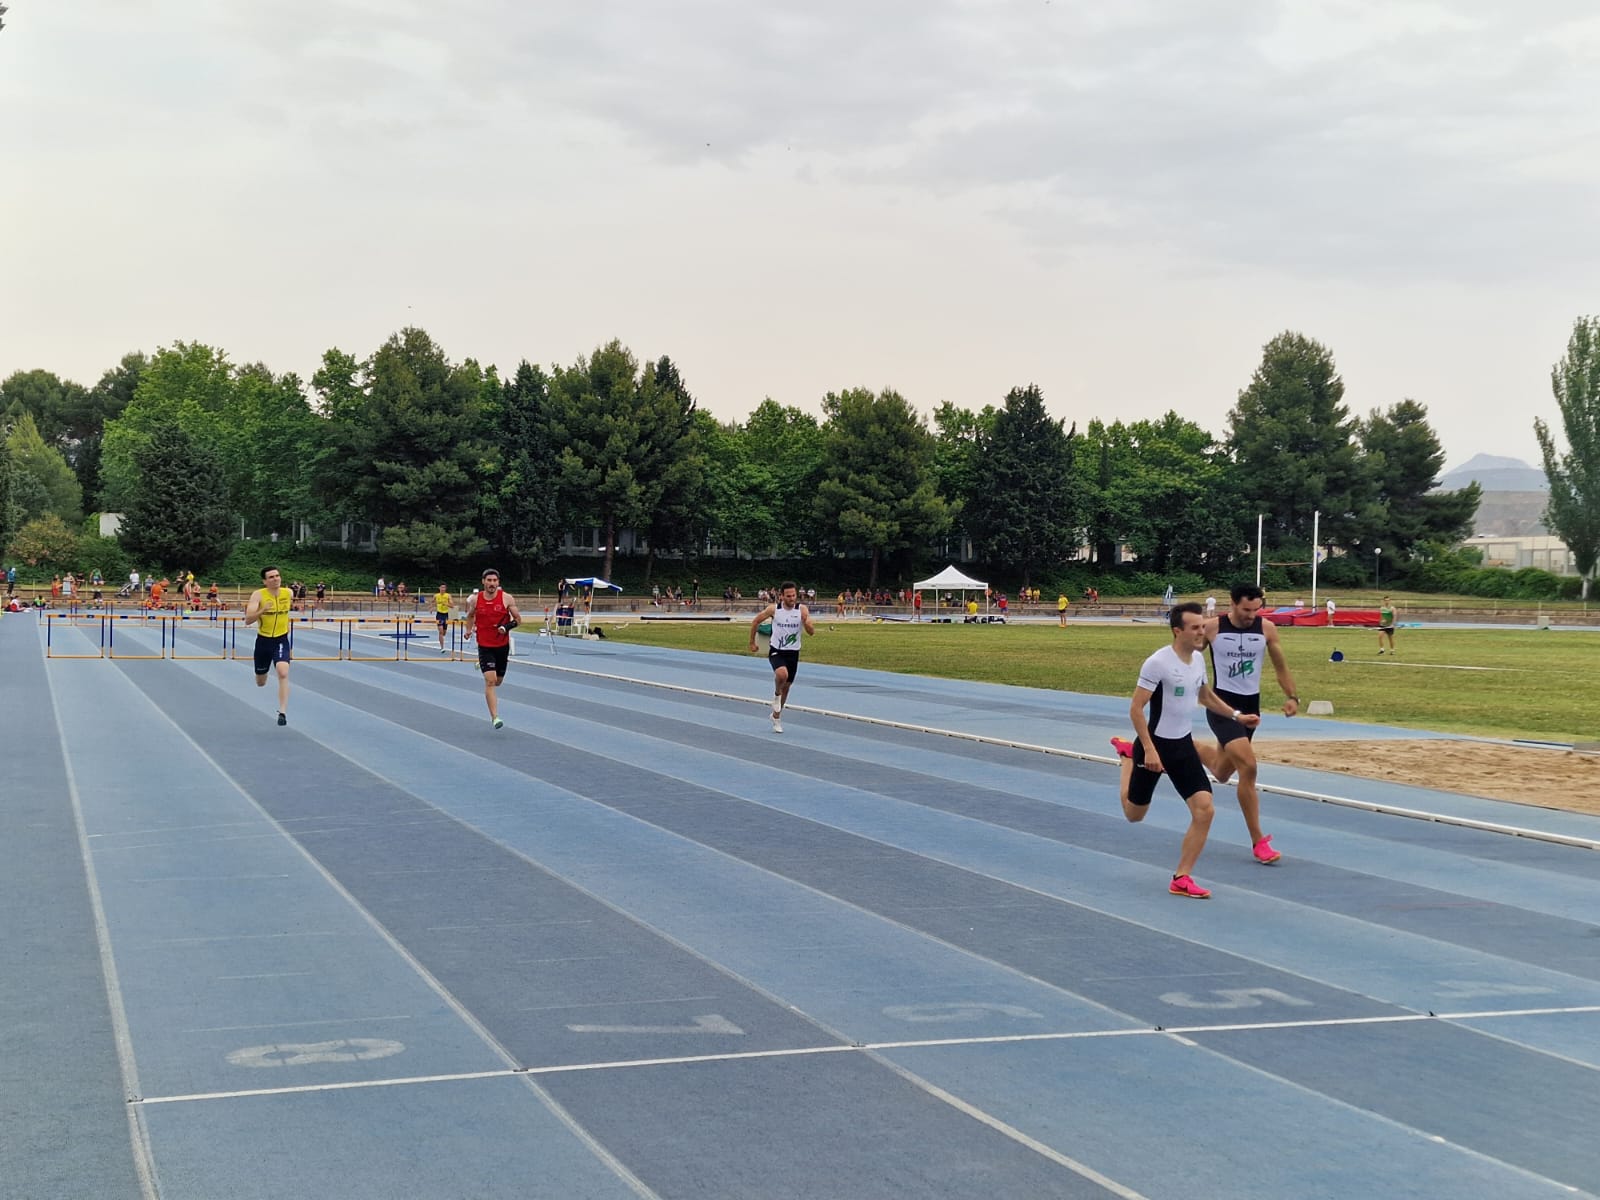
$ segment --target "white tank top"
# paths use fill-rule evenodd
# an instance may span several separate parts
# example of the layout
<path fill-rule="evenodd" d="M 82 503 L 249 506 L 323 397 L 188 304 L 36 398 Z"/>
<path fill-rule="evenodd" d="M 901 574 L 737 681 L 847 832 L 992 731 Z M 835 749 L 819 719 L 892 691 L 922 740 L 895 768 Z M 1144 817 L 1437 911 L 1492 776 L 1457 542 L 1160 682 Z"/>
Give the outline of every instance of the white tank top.
<path fill-rule="evenodd" d="M 786 651 L 799 652 L 801 647 L 802 627 L 801 611 L 798 605 L 792 609 L 780 606 L 775 609 L 771 619 L 770 651 Z"/>
<path fill-rule="evenodd" d="M 1211 644 L 1212 662 L 1216 689 L 1240 695 L 1259 695 L 1261 687 L 1261 674 L 1265 664 L 1267 642 L 1261 616 L 1257 616 L 1249 626 L 1239 629 L 1232 624 L 1228 614 L 1224 613 L 1218 620 L 1218 631 Z"/>

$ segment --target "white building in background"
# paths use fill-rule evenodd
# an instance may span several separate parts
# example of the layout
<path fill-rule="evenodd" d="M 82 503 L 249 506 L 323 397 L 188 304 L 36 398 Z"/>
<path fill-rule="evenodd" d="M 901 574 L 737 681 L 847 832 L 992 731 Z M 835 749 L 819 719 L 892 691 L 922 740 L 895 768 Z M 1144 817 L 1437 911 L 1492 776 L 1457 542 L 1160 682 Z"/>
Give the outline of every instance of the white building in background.
<path fill-rule="evenodd" d="M 1536 568 L 1560 575 L 1578 575 L 1572 552 L 1561 539 L 1552 535 L 1501 536 L 1478 535 L 1463 541 L 1462 546 L 1482 552 L 1484 567 L 1501 567 L 1513 569 Z"/>

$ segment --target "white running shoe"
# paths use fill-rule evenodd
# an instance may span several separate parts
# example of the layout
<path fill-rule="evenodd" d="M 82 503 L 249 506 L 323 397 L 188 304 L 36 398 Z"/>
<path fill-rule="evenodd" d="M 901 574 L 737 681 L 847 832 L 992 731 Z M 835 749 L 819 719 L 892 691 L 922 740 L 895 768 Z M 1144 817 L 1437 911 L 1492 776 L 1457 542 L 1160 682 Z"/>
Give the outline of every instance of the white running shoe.
<path fill-rule="evenodd" d="M 772 732 L 775 734 L 782 734 L 783 732 L 781 720 L 775 715 L 772 721 Z"/>

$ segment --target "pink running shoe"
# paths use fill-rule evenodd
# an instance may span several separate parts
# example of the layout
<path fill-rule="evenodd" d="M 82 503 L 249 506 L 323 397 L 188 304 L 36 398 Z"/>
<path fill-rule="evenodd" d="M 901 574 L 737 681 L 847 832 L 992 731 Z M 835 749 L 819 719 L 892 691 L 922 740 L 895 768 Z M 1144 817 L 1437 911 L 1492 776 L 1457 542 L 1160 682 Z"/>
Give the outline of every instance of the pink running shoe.
<path fill-rule="evenodd" d="M 1111 737 L 1110 742 L 1119 757 L 1128 758 L 1132 759 L 1133 753 L 1133 742 L 1116 737 Z"/>
<path fill-rule="evenodd" d="M 1253 845 L 1253 853 L 1257 862 L 1265 865 L 1278 862 L 1282 855 L 1271 846 L 1271 835 L 1265 835 Z"/>
<path fill-rule="evenodd" d="M 1174 876 L 1169 886 L 1169 892 L 1174 895 L 1197 899 L 1206 899 L 1211 897 L 1210 891 L 1200 887 L 1189 874 Z"/>

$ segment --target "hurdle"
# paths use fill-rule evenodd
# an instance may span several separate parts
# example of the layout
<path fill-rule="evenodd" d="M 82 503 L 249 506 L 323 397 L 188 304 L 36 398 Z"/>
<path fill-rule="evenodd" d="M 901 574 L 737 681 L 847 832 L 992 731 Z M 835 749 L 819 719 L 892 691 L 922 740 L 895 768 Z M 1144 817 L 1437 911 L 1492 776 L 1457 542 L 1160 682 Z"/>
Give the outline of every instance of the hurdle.
<path fill-rule="evenodd" d="M 371 617 L 357 616 L 339 619 L 344 625 L 344 638 L 345 660 L 353 662 L 384 662 L 401 660 L 401 636 L 409 637 L 409 627 L 415 619 L 410 617 Z M 393 633 L 378 635 L 391 638 L 393 642 L 393 652 L 382 655 L 359 655 L 355 653 L 355 638 L 360 631 L 358 625 L 379 624 L 396 626 Z M 407 627 L 403 634 L 400 627 L 403 623 Z"/>
<path fill-rule="evenodd" d="M 83 623 L 67 614 L 44 613 L 46 628 L 46 657 L 62 659 L 100 659 L 106 656 L 106 626 L 102 621 L 100 632 L 100 643 L 94 654 L 60 652 L 56 651 L 53 644 L 53 631 L 58 618 L 65 624 L 75 627 Z"/>
<path fill-rule="evenodd" d="M 432 652 L 435 644 L 427 634 L 416 632 L 415 626 L 422 625 L 431 633 L 436 627 L 435 623 L 419 618 L 412 618 L 413 626 L 410 636 L 397 639 L 401 646 L 401 661 L 422 663 L 431 662 L 458 662 L 464 659 L 464 644 L 463 634 L 465 623 L 458 614 L 453 614 L 447 622 L 447 652 L 444 657 Z M 415 656 L 411 655 L 410 646 L 413 640 L 423 640 L 431 650 L 429 654 L 419 653 Z"/>
<path fill-rule="evenodd" d="M 291 657 L 294 661 L 307 662 L 335 662 L 344 660 L 344 627 L 336 622 L 344 619 L 335 618 L 336 647 L 333 655 L 302 653 L 297 647 L 297 628 L 302 625 L 314 626 L 317 622 L 299 617 L 289 617 L 288 633 Z M 238 657 L 236 645 L 234 656 Z"/>
<path fill-rule="evenodd" d="M 178 630 L 190 621 L 187 616 L 174 622 L 171 635 L 169 657 L 175 660 L 200 661 L 207 660 L 226 660 L 229 656 L 229 641 L 230 625 L 234 623 L 234 618 L 210 619 L 199 617 L 193 618 L 203 629 L 208 626 L 213 634 L 220 632 L 221 644 L 215 653 L 184 654 L 178 652 Z"/>
<path fill-rule="evenodd" d="M 165 658 L 167 653 L 169 617 L 163 616 L 152 618 L 147 614 L 130 615 L 111 615 L 104 618 L 106 657 L 127 660 L 151 660 Z M 149 624 L 153 618 L 159 623 L 160 631 L 160 651 L 154 654 L 146 653 L 119 653 L 116 649 L 115 638 L 116 624 L 117 620 L 137 620 L 144 624 Z"/>

